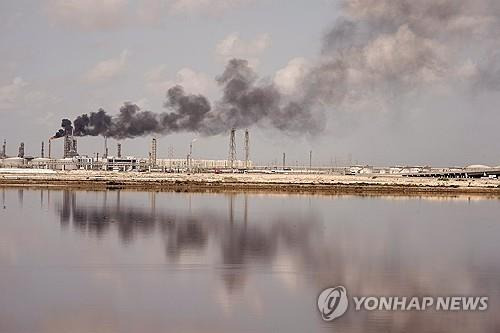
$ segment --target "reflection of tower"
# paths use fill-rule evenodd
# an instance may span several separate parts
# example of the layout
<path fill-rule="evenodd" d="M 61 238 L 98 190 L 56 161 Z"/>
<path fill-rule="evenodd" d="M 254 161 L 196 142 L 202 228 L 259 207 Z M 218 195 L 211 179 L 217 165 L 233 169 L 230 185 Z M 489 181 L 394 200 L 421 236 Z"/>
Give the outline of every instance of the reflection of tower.
<path fill-rule="evenodd" d="M 117 190 L 117 194 L 116 199 L 117 210 L 118 212 L 120 211 L 121 201 L 121 191 L 119 190 Z"/>
<path fill-rule="evenodd" d="M 248 220 L 248 196 L 249 195 L 245 194 L 244 199 L 244 224 L 245 228 L 246 228 Z"/>
<path fill-rule="evenodd" d="M 155 193 L 154 191 L 150 193 L 150 199 L 151 215 L 154 216 L 155 216 L 156 208 L 156 191 Z"/>
<path fill-rule="evenodd" d="M 6 209 L 5 200 L 5 188 L 2 188 L 2 205 L 3 209 Z"/>
<path fill-rule="evenodd" d="M 234 194 L 229 194 L 229 221 L 230 225 L 233 225 L 234 223 L 234 202 L 233 204 L 234 198 Z"/>
<path fill-rule="evenodd" d="M 157 156 L 157 142 L 156 138 L 152 138 L 151 148 L 150 159 L 150 165 L 152 166 L 156 166 Z"/>
<path fill-rule="evenodd" d="M 24 158 L 25 151 L 24 150 L 24 144 L 25 143 L 21 142 L 19 147 L 18 156 L 20 158 Z"/>
<path fill-rule="evenodd" d="M 245 131 L 245 169 L 248 169 L 249 167 L 249 159 L 250 149 L 249 136 L 249 132 L 247 128 Z"/>
<path fill-rule="evenodd" d="M 232 128 L 230 134 L 229 153 L 228 163 L 230 168 L 233 169 L 234 167 L 234 163 L 236 155 L 236 151 L 235 134 L 235 130 L 236 129 Z"/>
<path fill-rule="evenodd" d="M 23 207 L 24 197 L 24 191 L 23 189 L 19 189 L 18 192 L 18 201 L 21 207 Z"/>

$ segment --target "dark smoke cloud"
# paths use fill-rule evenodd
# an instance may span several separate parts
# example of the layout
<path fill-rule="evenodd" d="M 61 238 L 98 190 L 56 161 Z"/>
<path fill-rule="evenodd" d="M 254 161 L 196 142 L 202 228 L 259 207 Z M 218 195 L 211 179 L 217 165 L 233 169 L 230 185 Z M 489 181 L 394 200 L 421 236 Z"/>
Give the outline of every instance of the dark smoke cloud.
<path fill-rule="evenodd" d="M 158 113 L 141 110 L 137 105 L 128 103 L 121 107 L 118 114 L 111 116 L 102 109 L 77 117 L 74 122 L 74 136 L 96 136 L 100 135 L 118 139 L 131 138 L 153 134 L 165 135 L 176 132 L 194 132 L 204 135 L 214 135 L 226 132 L 232 128 L 244 128 L 256 125 L 269 126 L 285 132 L 292 132 L 313 133 L 322 128 L 306 102 L 290 102 L 283 96 L 273 84 L 259 84 L 257 75 L 246 60 L 233 59 L 228 64 L 224 72 L 216 79 L 223 92 L 223 97 L 212 105 L 207 98 L 201 95 L 187 94 L 181 86 L 173 86 L 166 94 L 167 100 L 164 105 L 168 112 Z"/>
<path fill-rule="evenodd" d="M 406 98 L 417 100 L 416 95 L 425 91 L 427 102 L 439 91 L 462 98 L 461 91 L 500 90 L 500 57 L 493 55 L 500 44 L 497 37 L 500 30 L 500 3 L 495 0 L 341 0 L 340 7 L 341 14 L 332 28 L 324 37 L 320 56 L 309 65 L 305 74 L 296 79 L 294 92 L 285 91 L 276 84 L 262 81 L 244 59 L 233 59 L 227 65 L 224 71 L 216 80 L 222 91 L 222 97 L 211 104 L 203 95 L 188 94 L 180 85 L 167 91 L 166 112 L 158 113 L 141 110 L 134 104 L 125 104 L 116 115 L 110 115 L 102 110 L 78 117 L 75 121 L 75 135 L 103 135 L 120 139 L 153 134 L 165 135 L 176 132 L 188 131 L 206 135 L 213 135 L 226 132 L 231 128 L 244 128 L 254 126 L 264 126 L 288 133 L 317 134 L 323 129 L 324 111 L 338 112 L 344 110 L 389 111 Z"/>
<path fill-rule="evenodd" d="M 308 74 L 297 85 L 307 98 L 322 103 L 346 109 L 367 107 L 372 110 L 390 106 L 390 102 L 399 101 L 410 95 L 423 91 L 430 96 L 435 90 L 452 92 L 460 82 L 467 88 L 498 89 L 500 57 L 488 56 L 499 47 L 497 37 L 500 30 L 500 3 L 494 0 L 344 0 L 340 4 L 341 14 L 335 24 L 325 35 L 320 59 L 312 65 Z"/>
<path fill-rule="evenodd" d="M 68 119 L 62 119 L 61 124 L 61 126 L 62 128 L 58 130 L 52 138 L 54 139 L 62 137 L 67 135 L 71 135 L 73 130 L 72 122 Z"/>

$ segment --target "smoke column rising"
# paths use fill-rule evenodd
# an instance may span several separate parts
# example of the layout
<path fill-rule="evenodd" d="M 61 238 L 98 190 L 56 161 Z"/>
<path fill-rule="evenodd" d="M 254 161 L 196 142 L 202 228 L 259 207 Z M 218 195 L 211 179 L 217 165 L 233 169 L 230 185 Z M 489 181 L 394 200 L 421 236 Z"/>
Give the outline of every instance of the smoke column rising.
<path fill-rule="evenodd" d="M 168 90 L 165 104 L 166 112 L 158 113 L 141 110 L 137 105 L 126 103 L 113 117 L 102 110 L 79 116 L 74 122 L 76 136 L 99 135 L 120 139 L 155 134 L 163 135 L 186 131 L 207 135 L 223 133 L 232 128 L 243 128 L 261 126 L 296 134 L 317 134 L 324 128 L 326 111 L 341 112 L 346 110 L 393 111 L 401 100 L 423 94 L 427 96 L 443 93 L 459 98 L 464 92 L 500 89 L 500 58 L 497 51 L 499 44 L 497 36 L 500 31 L 500 2 L 491 0 L 342 0 L 339 7 L 341 13 L 332 28 L 324 36 L 321 54 L 311 62 L 306 73 L 294 82 L 295 91 L 284 93 L 275 83 L 262 81 L 244 59 L 233 59 L 227 65 L 224 71 L 216 80 L 222 92 L 222 97 L 211 104 L 205 96 L 189 94 L 179 85 Z"/>

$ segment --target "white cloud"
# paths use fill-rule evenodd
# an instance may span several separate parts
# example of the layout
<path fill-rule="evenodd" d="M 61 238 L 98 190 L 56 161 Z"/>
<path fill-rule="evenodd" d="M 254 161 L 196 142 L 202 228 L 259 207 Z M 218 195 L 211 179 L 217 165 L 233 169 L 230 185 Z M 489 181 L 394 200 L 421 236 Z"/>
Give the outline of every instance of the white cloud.
<path fill-rule="evenodd" d="M 89 30 L 116 28 L 127 21 L 127 12 L 128 0 L 50 0 L 48 4 L 47 9 L 49 16 L 57 22 L 65 24 L 70 26 L 74 26 Z"/>
<path fill-rule="evenodd" d="M 241 39 L 238 33 L 232 33 L 217 44 L 215 52 L 219 59 L 225 62 L 233 58 L 240 58 L 248 60 L 250 65 L 253 67 L 257 66 L 259 62 L 259 58 L 263 53 L 271 44 L 271 37 L 266 33 L 258 35 L 256 38 L 246 41 Z"/>
<path fill-rule="evenodd" d="M 145 76 L 149 90 L 158 95 L 159 94 L 164 95 L 166 91 L 176 85 L 180 85 L 184 87 L 185 91 L 189 93 L 209 95 L 214 92 L 215 88 L 214 80 L 210 79 L 209 76 L 204 73 L 196 71 L 190 68 L 183 68 L 176 73 L 174 77 L 169 77 L 166 65 L 161 65 L 148 72 Z"/>
<path fill-rule="evenodd" d="M 118 75 L 125 69 L 128 55 L 128 51 L 125 50 L 117 57 L 101 61 L 92 68 L 84 75 L 85 79 L 92 82 L 102 81 L 112 79 Z"/>
<path fill-rule="evenodd" d="M 297 85 L 306 75 L 309 69 L 309 63 L 305 58 L 299 57 L 291 60 L 288 63 L 285 67 L 277 71 L 274 77 L 274 83 L 282 93 L 291 94 L 295 92 Z"/>
<path fill-rule="evenodd" d="M 3 86 L 0 86 L 0 111 L 10 111 L 15 108 L 18 100 L 22 95 L 23 91 L 27 84 L 21 77 L 16 77 L 9 83 Z"/>
<path fill-rule="evenodd" d="M 0 87 L 0 112 L 24 111 L 29 110 L 35 110 L 46 107 L 48 105 L 53 105 L 60 102 L 60 99 L 50 95 L 45 92 L 32 88 L 25 80 L 20 77 L 15 77 L 11 82 Z"/>

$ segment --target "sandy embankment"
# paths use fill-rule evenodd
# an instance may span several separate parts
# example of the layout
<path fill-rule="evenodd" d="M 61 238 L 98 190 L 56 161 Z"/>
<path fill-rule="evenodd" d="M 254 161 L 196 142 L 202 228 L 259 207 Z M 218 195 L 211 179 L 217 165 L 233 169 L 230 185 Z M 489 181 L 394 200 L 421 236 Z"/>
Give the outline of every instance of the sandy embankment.
<path fill-rule="evenodd" d="M 389 194 L 462 193 L 470 193 L 500 196 L 500 180 L 494 179 L 458 179 L 440 180 L 433 178 L 410 178 L 395 176 L 377 176 L 371 175 L 363 176 L 319 175 L 255 174 L 211 174 L 205 173 L 193 174 L 137 173 L 99 172 L 95 171 L 78 171 L 47 173 L 3 173 L 0 168 L 0 186 L 59 187 L 65 187 L 91 189 L 122 188 L 149 189 L 171 191 L 261 191 L 326 193 L 384 193 Z"/>

